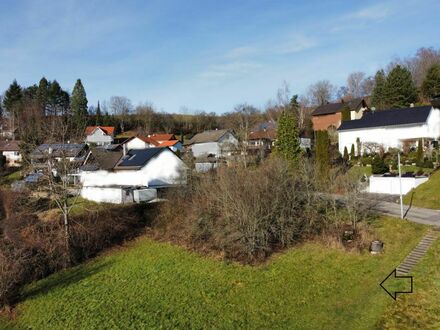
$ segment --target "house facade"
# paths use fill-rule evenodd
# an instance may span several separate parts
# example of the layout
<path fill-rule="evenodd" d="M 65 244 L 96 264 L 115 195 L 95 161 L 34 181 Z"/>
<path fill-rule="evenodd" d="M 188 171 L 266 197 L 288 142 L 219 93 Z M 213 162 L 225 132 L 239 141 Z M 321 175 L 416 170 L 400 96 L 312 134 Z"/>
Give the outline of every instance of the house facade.
<path fill-rule="evenodd" d="M 402 109 L 395 109 L 366 112 L 361 119 L 343 122 L 338 130 L 339 150 L 342 154 L 345 147 L 349 150 L 353 144 L 357 154 L 368 153 L 372 146 L 381 146 L 386 150 L 390 148 L 403 148 L 404 143 L 411 143 L 416 144 L 418 140 L 427 141 L 438 140 L 440 136 L 440 109 L 430 106 L 422 106 Z M 358 151 L 358 144 L 360 149 Z"/>
<path fill-rule="evenodd" d="M 368 109 L 366 101 L 362 98 L 358 98 L 346 102 L 342 101 L 337 103 L 329 103 L 322 105 L 318 107 L 312 112 L 312 117 L 313 129 L 314 131 L 334 129 L 335 131 L 341 125 L 342 121 L 342 112 L 347 105 L 350 109 L 350 120 L 356 120 L 361 118 L 364 111 Z"/>
<path fill-rule="evenodd" d="M 137 150 L 149 148 L 158 147 L 160 143 L 159 143 L 153 139 L 152 139 L 148 137 L 136 136 L 129 139 L 123 143 L 127 150 Z"/>
<path fill-rule="evenodd" d="M 5 140 L 7 141 L 0 141 L 0 151 L 3 156 L 5 156 L 7 165 L 12 167 L 17 166 L 21 166 L 22 158 L 19 145 L 20 145 L 21 141 L 15 140 L 10 140 L 12 141 Z"/>
<path fill-rule="evenodd" d="M 82 171 L 81 176 L 81 181 L 83 185 L 81 195 L 85 198 L 100 202 L 120 203 L 127 202 L 127 198 L 121 200 L 121 196 L 127 196 L 128 200 L 136 201 L 136 195 L 144 199 L 155 194 L 151 189 L 156 189 L 167 188 L 186 183 L 186 172 L 188 168 L 180 158 L 168 148 L 149 148 L 138 150 L 129 150 L 117 163 L 112 170 Z"/>
<path fill-rule="evenodd" d="M 92 144 L 100 146 L 112 144 L 114 140 L 114 132 L 115 128 L 114 127 L 104 126 L 88 126 L 86 129 L 85 134 L 86 132 L 86 138 L 85 142 L 88 144 Z"/>
<path fill-rule="evenodd" d="M 195 135 L 187 144 L 187 148 L 191 150 L 195 158 L 196 157 L 213 157 L 218 158 L 232 155 L 234 151 L 238 146 L 238 141 L 231 131 L 227 130 L 213 130 L 209 131 L 206 131 Z"/>

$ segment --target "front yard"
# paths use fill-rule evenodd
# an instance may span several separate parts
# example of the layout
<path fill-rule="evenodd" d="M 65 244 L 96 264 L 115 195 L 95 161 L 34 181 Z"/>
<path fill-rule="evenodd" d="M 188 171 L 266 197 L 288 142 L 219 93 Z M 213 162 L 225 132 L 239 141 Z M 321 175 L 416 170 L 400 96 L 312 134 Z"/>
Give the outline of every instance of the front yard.
<path fill-rule="evenodd" d="M 347 252 L 315 242 L 302 245 L 275 256 L 265 264 L 258 266 L 248 266 L 220 261 L 193 253 L 167 243 L 160 243 L 145 237 L 72 269 L 53 275 L 26 288 L 23 300 L 16 308 L 14 321 L 4 322 L 4 327 L 46 329 L 102 328 L 241 328 L 372 329 L 385 317 L 393 318 L 394 307 L 406 302 L 399 298 L 398 305 L 379 287 L 379 283 L 394 269 L 425 233 L 426 227 L 390 218 L 383 218 L 375 222 L 376 236 L 385 242 L 385 254 L 373 257 L 368 253 Z M 428 273 L 438 276 L 440 272 L 438 263 L 425 263 L 420 267 L 415 280 L 416 292 L 424 297 L 418 304 L 427 308 L 438 305 L 438 300 L 433 300 L 422 292 L 440 287 L 438 280 L 429 282 L 429 288 L 423 284 Z M 404 298 L 410 304 L 420 297 L 416 294 Z M 440 244 L 436 244 L 436 254 L 440 253 Z"/>

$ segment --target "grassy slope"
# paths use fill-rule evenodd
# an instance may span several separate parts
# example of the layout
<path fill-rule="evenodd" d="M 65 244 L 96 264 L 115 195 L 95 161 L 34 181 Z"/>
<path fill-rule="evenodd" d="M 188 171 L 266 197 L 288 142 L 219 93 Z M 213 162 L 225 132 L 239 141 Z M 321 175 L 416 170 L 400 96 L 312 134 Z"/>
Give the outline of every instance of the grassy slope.
<path fill-rule="evenodd" d="M 436 209 L 440 209 L 440 171 L 436 171 L 430 178 L 429 181 L 419 186 L 408 193 L 404 198 L 404 204 L 411 204 L 411 196 L 412 198 L 412 205 L 422 207 Z"/>
<path fill-rule="evenodd" d="M 340 250 L 328 248 L 316 243 L 308 243 L 275 257 L 266 265 L 255 267 L 224 263 L 188 252 L 178 247 L 144 238 L 112 253 L 70 270 L 56 274 L 26 288 L 27 297 L 17 308 L 17 320 L 9 326 L 38 329 L 60 328 L 138 328 L 143 327 L 214 328 L 299 328 L 322 329 L 372 328 L 376 325 L 384 310 L 393 301 L 379 288 L 379 283 L 404 257 L 424 234 L 426 227 L 392 219 L 386 219 L 377 223 L 377 236 L 384 240 L 386 252 L 380 256 L 344 252 Z"/>
<path fill-rule="evenodd" d="M 414 293 L 409 295 L 404 295 L 398 298 L 397 303 L 389 305 L 386 311 L 383 315 L 380 325 L 382 328 L 397 329 L 440 329 L 440 265 L 439 261 L 440 253 L 440 240 L 437 240 L 430 249 L 427 254 L 416 267 L 412 273 L 414 277 Z"/>

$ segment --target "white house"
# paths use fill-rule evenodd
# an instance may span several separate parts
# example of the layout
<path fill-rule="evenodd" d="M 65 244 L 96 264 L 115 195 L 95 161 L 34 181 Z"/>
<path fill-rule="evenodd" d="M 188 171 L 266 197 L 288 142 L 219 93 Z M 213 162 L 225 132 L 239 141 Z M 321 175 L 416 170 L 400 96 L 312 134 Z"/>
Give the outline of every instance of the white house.
<path fill-rule="evenodd" d="M 420 139 L 427 141 L 438 140 L 440 136 L 440 111 L 437 107 L 427 106 L 365 112 L 361 119 L 342 122 L 338 130 L 339 150 L 343 154 L 345 146 L 349 152 L 353 144 L 357 153 L 359 153 L 357 139 L 360 143 L 360 153 L 367 152 L 369 145 L 380 145 L 386 150 L 390 148 L 402 148 L 405 142 L 415 143 Z"/>
<path fill-rule="evenodd" d="M 148 198 L 154 195 L 151 189 L 172 187 L 186 182 L 186 172 L 188 168 L 180 158 L 168 148 L 148 148 L 146 149 L 137 149 L 129 150 L 126 155 L 119 160 L 112 171 L 101 170 L 95 171 L 83 171 L 81 174 L 81 181 L 83 186 L 81 192 L 82 197 L 98 202 L 122 203 L 127 202 L 127 198 L 131 201 L 136 201 L 136 194 L 142 198 Z"/>
<path fill-rule="evenodd" d="M 205 131 L 201 133 L 197 134 L 189 141 L 187 145 L 189 149 L 191 149 L 194 156 L 195 157 L 213 156 L 217 158 L 224 156 L 232 155 L 233 150 L 238 146 L 238 141 L 236 137 L 228 130 L 212 130 L 210 131 Z"/>
<path fill-rule="evenodd" d="M 88 126 L 86 129 L 85 134 L 86 132 L 86 138 L 85 142 L 88 144 L 103 145 L 108 145 L 113 143 L 114 137 L 114 132 L 115 128 L 114 127 L 106 126 Z"/>
<path fill-rule="evenodd" d="M 136 136 L 131 138 L 124 142 L 123 146 L 127 149 L 125 150 L 138 150 L 156 147 L 158 147 L 160 143 L 148 137 Z"/>
<path fill-rule="evenodd" d="M 22 141 L 14 140 L 10 141 L 6 140 L 7 141 L 0 141 L 0 153 L 6 158 L 6 162 L 8 166 L 19 166 L 21 165 L 22 157 L 20 151 L 19 145 Z"/>

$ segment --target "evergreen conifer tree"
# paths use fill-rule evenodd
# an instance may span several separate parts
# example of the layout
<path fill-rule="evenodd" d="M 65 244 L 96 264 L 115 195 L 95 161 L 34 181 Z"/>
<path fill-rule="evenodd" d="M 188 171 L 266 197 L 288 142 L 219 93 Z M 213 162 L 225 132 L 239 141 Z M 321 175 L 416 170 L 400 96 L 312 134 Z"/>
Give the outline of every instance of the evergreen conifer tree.
<path fill-rule="evenodd" d="M 78 79 L 75 84 L 70 101 L 70 106 L 73 117 L 73 122 L 77 129 L 81 129 L 86 125 L 88 113 L 88 109 L 87 105 L 88 101 L 87 99 L 85 90 L 80 79 Z"/>
<path fill-rule="evenodd" d="M 350 158 L 351 160 L 355 159 L 356 155 L 355 157 L 355 147 L 353 143 L 351 146 L 350 154 Z"/>
<path fill-rule="evenodd" d="M 440 94 L 440 64 L 435 64 L 430 67 L 424 80 L 421 87 L 423 95 L 425 98 L 430 99 L 435 96 Z"/>
<path fill-rule="evenodd" d="M 40 110 L 42 114 L 46 114 L 46 110 L 48 101 L 48 82 L 44 76 L 43 78 L 41 78 L 38 86 L 37 95 L 37 99 Z"/>
<path fill-rule="evenodd" d="M 316 131 L 316 142 L 315 149 L 316 165 L 318 173 L 320 174 L 322 178 L 326 177 L 328 173 L 329 169 L 330 160 L 329 145 L 329 136 L 327 131 Z"/>
<path fill-rule="evenodd" d="M 397 64 L 390 72 L 387 77 L 385 87 L 386 102 L 390 108 L 400 108 L 409 107 L 411 103 L 417 102 L 418 98 L 418 94 L 417 89 L 413 81 L 411 74 L 409 70 Z"/>
<path fill-rule="evenodd" d="M 277 139 L 275 148 L 275 152 L 283 158 L 290 162 L 293 162 L 297 160 L 301 152 L 299 138 L 298 134 L 294 115 L 292 111 L 283 111 L 278 121 L 277 135 Z"/>
<path fill-rule="evenodd" d="M 342 121 L 347 121 L 351 120 L 351 109 L 349 105 L 347 104 L 346 103 L 343 107 L 342 112 Z"/>
<path fill-rule="evenodd" d="M 103 125 L 103 119 L 101 110 L 100 106 L 100 102 L 98 100 L 96 111 L 96 119 L 95 124 L 96 126 Z"/>
<path fill-rule="evenodd" d="M 378 109 L 382 109 L 386 108 L 386 96 L 385 92 L 386 88 L 386 79 L 385 72 L 382 70 L 378 70 L 374 78 L 375 82 L 374 88 L 372 94 L 372 105 Z"/>
<path fill-rule="evenodd" d="M 20 106 L 23 96 L 22 88 L 21 87 L 17 82 L 15 79 L 13 82 L 5 93 L 3 101 L 4 108 L 7 113 L 12 116 L 16 116 L 17 114 L 20 110 Z"/>
<path fill-rule="evenodd" d="M 343 153 L 343 159 L 345 163 L 347 163 L 349 159 L 349 156 L 347 147 L 345 145 Z"/>

